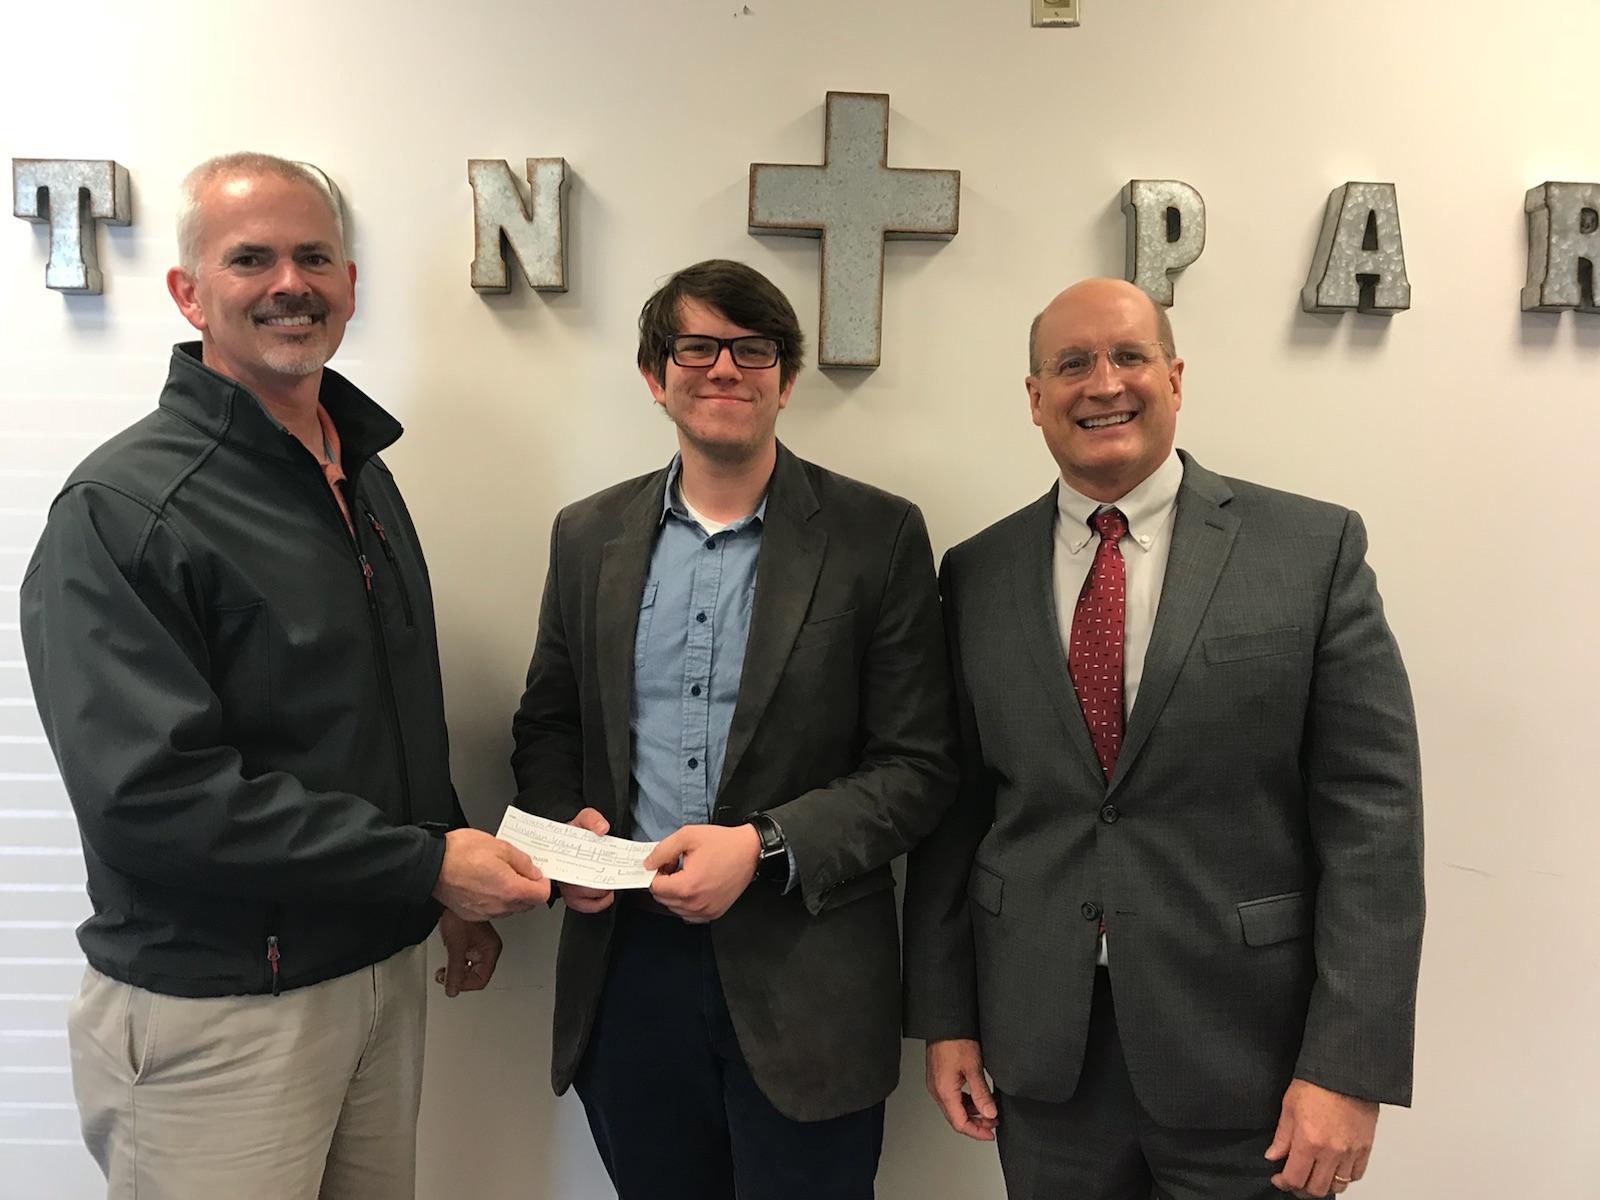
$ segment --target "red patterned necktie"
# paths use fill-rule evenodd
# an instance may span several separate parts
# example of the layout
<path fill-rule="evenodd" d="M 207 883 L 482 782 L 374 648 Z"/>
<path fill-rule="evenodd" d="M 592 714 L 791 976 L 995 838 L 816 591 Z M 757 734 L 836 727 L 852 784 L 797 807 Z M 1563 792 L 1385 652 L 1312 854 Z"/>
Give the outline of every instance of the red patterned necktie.
<path fill-rule="evenodd" d="M 1107 780 L 1114 773 L 1123 733 L 1123 678 L 1125 611 L 1125 562 L 1117 543 L 1127 531 L 1127 520 L 1117 508 L 1107 508 L 1096 513 L 1089 522 L 1101 538 L 1087 579 L 1077 602 L 1072 624 L 1068 667 L 1096 754 Z"/>

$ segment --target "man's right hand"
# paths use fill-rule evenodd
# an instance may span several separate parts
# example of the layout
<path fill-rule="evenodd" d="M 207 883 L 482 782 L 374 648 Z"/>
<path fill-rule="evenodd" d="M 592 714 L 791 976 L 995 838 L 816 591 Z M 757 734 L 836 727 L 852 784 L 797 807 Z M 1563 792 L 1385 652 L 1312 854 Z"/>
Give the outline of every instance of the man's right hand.
<path fill-rule="evenodd" d="M 445 837 L 445 854 L 432 896 L 465 921 L 476 922 L 501 918 L 548 902 L 551 886 L 527 854 L 506 842 L 478 830 L 463 828 L 449 831 Z"/>
<path fill-rule="evenodd" d="M 609 907 L 614 902 L 614 891 L 589 888 L 570 883 L 558 882 L 557 886 L 563 899 L 569 908 L 578 913 L 590 914 L 599 912 Z M 592 807 L 585 807 L 568 824 L 591 832 L 598 836 L 605 836 L 609 831 L 609 824 L 605 817 Z"/>
<path fill-rule="evenodd" d="M 925 1054 L 927 1088 L 953 1130 L 976 1140 L 994 1141 L 998 1110 L 983 1069 L 980 1042 L 972 1039 L 947 1039 L 927 1042 Z"/>

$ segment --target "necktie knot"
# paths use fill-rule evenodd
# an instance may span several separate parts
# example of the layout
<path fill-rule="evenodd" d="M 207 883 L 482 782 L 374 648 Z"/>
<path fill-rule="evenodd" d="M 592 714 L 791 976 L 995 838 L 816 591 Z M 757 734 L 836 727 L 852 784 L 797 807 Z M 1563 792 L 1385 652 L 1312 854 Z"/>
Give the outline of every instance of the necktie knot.
<path fill-rule="evenodd" d="M 1128 532 L 1127 520 L 1121 511 L 1113 507 L 1099 510 L 1091 517 L 1090 523 L 1104 541 L 1114 545 Z"/>

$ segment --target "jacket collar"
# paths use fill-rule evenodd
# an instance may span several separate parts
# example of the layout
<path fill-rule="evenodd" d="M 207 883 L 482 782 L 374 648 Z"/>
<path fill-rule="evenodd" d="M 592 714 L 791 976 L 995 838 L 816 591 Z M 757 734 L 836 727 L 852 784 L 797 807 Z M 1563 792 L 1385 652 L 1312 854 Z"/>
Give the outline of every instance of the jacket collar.
<path fill-rule="evenodd" d="M 288 461 L 298 461 L 305 449 L 247 387 L 203 365 L 199 341 L 174 345 L 167 381 L 161 394 L 159 405 L 217 440 Z M 366 461 L 396 441 L 404 430 L 398 421 L 337 372 L 324 367 L 318 397 L 339 430 L 345 474 L 352 479 Z"/>

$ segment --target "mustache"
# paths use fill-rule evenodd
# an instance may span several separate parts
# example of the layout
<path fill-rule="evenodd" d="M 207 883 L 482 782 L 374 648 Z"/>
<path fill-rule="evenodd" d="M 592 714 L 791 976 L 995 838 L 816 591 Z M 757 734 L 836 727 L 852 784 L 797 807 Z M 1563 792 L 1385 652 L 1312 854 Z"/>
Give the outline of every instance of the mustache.
<path fill-rule="evenodd" d="M 313 295 L 301 297 L 280 297 L 266 304 L 252 308 L 249 312 L 249 317 L 256 322 L 277 318 L 288 318 L 302 316 L 310 316 L 314 318 L 325 318 L 329 310 L 328 305 L 318 297 Z"/>

